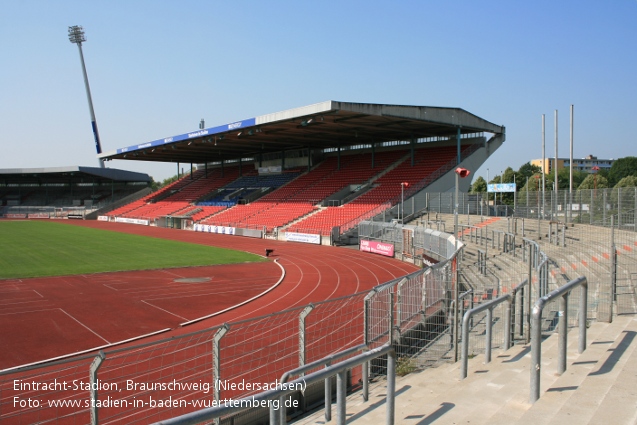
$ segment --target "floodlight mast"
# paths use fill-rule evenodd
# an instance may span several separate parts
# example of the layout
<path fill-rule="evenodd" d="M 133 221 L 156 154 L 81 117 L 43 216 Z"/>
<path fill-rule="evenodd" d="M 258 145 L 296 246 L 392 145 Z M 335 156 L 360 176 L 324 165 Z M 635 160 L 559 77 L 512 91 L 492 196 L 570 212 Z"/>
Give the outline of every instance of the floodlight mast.
<path fill-rule="evenodd" d="M 96 150 L 98 155 L 102 153 L 102 150 L 92 100 L 87 73 L 84 60 L 82 48 L 82 42 L 86 41 L 83 28 L 82 26 L 70 26 L 68 29 L 68 34 L 70 42 L 78 45 L 85 86 L 87 96 L 91 120 L 91 123 L 94 136 Z M 103 159 L 99 159 L 99 164 L 101 168 L 105 168 Z"/>

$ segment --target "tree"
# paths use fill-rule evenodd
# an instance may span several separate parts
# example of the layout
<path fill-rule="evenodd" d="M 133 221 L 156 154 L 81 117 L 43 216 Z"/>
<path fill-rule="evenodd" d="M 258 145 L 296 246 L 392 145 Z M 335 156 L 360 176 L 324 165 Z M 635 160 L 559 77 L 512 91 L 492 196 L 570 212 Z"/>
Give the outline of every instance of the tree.
<path fill-rule="evenodd" d="M 614 208 L 616 208 L 618 212 L 626 212 L 635 208 L 635 187 L 637 187 L 637 177 L 633 176 L 626 176 L 619 181 L 612 189 L 610 198 Z"/>
<path fill-rule="evenodd" d="M 609 188 L 608 180 L 603 176 L 598 173 L 597 176 L 594 174 L 589 174 L 580 185 L 576 190 L 588 190 L 598 188 L 596 189 Z M 596 177 L 596 181 L 595 178 Z"/>
<path fill-rule="evenodd" d="M 511 167 L 507 167 L 504 172 L 502 176 L 502 182 L 505 183 L 514 183 L 515 180 L 516 182 L 516 177 L 517 177 L 515 172 Z"/>
<path fill-rule="evenodd" d="M 623 178 L 614 186 L 615 188 L 632 187 L 637 187 L 637 177 L 630 175 L 632 176 L 627 176 Z"/>
<path fill-rule="evenodd" d="M 528 178 L 528 182 L 523 183 L 525 185 L 520 188 L 520 192 L 524 192 L 528 191 L 533 192 L 537 191 L 541 191 L 542 182 L 541 177 L 541 172 L 539 172 L 534 174 Z"/>
<path fill-rule="evenodd" d="M 483 193 L 487 191 L 487 183 L 485 179 L 481 176 L 479 176 L 473 183 L 471 187 L 471 193 Z"/>
<path fill-rule="evenodd" d="M 150 185 L 149 185 L 151 189 L 153 192 L 158 190 L 160 187 L 160 183 L 155 181 L 151 175 L 150 179 L 151 177 Z"/>
<path fill-rule="evenodd" d="M 530 179 L 534 174 L 541 173 L 541 167 L 534 165 L 532 165 L 529 161 L 520 167 L 517 173 L 517 176 L 521 182 L 526 181 L 526 177 Z"/>
<path fill-rule="evenodd" d="M 161 184 L 160 188 L 168 185 L 178 180 L 179 178 L 179 176 L 175 175 L 173 176 L 163 180 Z"/>
<path fill-rule="evenodd" d="M 570 185 L 570 167 L 563 167 L 558 173 L 558 185 L 560 190 L 568 190 Z M 577 189 L 579 186 L 586 178 L 589 174 L 585 172 L 574 170 L 573 173 L 573 188 Z"/>
<path fill-rule="evenodd" d="M 611 167 L 608 174 L 608 178 L 609 184 L 613 186 L 617 184 L 622 178 L 629 176 L 637 176 L 637 157 L 630 156 L 622 158 L 616 160 Z"/>

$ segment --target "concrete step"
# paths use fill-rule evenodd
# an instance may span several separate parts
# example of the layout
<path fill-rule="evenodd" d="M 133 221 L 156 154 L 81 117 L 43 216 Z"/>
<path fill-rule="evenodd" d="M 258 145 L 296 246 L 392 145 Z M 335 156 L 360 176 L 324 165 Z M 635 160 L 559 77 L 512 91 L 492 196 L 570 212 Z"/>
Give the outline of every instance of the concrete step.
<path fill-rule="evenodd" d="M 617 317 L 614 322 L 606 326 L 603 333 L 590 343 L 585 351 L 575 361 L 567 363 L 567 371 L 557 379 L 525 415 L 520 419 L 519 424 L 535 424 L 539 421 L 548 424 L 579 423 L 595 423 L 634 424 L 637 417 L 637 338 L 637 320 L 625 317 Z M 574 348 L 569 346 L 569 356 Z M 632 402 L 626 403 L 628 397 Z"/>
<path fill-rule="evenodd" d="M 482 353 L 469 361 L 468 378 L 460 380 L 460 363 L 445 364 L 397 379 L 396 424 L 528 424 L 601 423 L 634 424 L 637 416 L 635 403 L 637 396 L 637 318 L 630 316 L 620 316 L 611 324 L 595 322 L 587 331 L 588 346 L 584 353 L 578 354 L 578 328 L 571 329 L 568 336 L 567 357 L 567 372 L 557 376 L 557 334 L 546 338 L 542 345 L 541 397 L 534 405 L 530 405 L 530 346 L 518 345 L 506 351 L 494 350 L 492 363 L 486 364 Z M 385 383 L 381 382 L 372 392 L 367 403 L 363 402 L 360 393 L 349 395 L 347 403 L 347 424 L 385 423 Z M 325 424 L 322 411 L 294 422 L 300 424 Z"/>

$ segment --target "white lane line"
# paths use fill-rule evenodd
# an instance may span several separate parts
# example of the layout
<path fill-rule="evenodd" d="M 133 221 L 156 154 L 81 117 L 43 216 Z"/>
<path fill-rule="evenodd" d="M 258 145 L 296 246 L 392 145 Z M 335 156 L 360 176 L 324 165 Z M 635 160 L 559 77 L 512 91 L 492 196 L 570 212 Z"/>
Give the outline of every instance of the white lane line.
<path fill-rule="evenodd" d="M 104 341 L 108 344 L 110 344 L 110 341 L 107 340 L 97 333 L 87 326 L 77 319 L 75 318 L 63 309 L 58 309 L 70 317 L 74 320 L 79 324 Z"/>

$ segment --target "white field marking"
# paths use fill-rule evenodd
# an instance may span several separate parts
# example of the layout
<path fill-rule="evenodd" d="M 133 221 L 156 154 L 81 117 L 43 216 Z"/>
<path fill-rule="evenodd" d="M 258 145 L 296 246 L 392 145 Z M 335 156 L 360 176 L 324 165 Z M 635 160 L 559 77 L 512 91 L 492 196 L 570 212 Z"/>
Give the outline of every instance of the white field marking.
<path fill-rule="evenodd" d="M 198 289 L 192 288 L 193 290 L 189 291 L 171 292 L 161 291 L 164 293 L 158 293 L 152 298 L 147 298 L 148 301 L 163 300 L 167 300 L 185 298 L 202 296 L 213 295 L 222 295 L 235 293 L 244 291 L 242 289 L 226 290 L 224 291 L 202 292 L 202 289 Z M 253 285 L 252 288 L 258 288 L 265 285 Z M 168 296 L 160 296 L 162 295 L 170 295 Z"/>
<path fill-rule="evenodd" d="M 44 298 L 44 296 L 40 293 L 34 289 L 29 289 L 26 291 L 19 291 L 23 293 L 19 296 L 26 295 L 27 292 L 34 292 L 40 296 L 40 298 Z M 0 291 L 0 294 L 5 293 L 3 294 L 7 294 L 11 293 L 12 294 L 16 292 L 17 291 L 8 291 L 4 292 Z M 19 300 L 21 298 L 15 298 L 17 299 L 11 301 Z M 7 304 L 1 304 L 4 305 L 9 305 Z M 27 302 L 25 301 L 20 301 L 23 302 Z M 37 301 L 41 301 L 43 300 L 39 300 Z"/>
<path fill-rule="evenodd" d="M 46 309 L 32 310 L 15 312 L 11 313 L 0 313 L 0 316 L 5 315 L 10 315 L 21 314 L 38 312 L 45 311 L 53 311 L 58 309 L 56 308 L 48 308 Z"/>
<path fill-rule="evenodd" d="M 154 305 L 144 300 L 142 300 L 140 301 L 148 305 L 157 309 L 165 312 L 169 314 L 177 317 L 184 320 L 186 320 L 188 319 L 181 316 L 164 309 Z"/>
<path fill-rule="evenodd" d="M 112 344 L 107 340 L 97 333 L 87 326 L 67 312 L 64 309 L 60 308 L 58 309 L 70 317 L 74 320 L 79 324 L 85 328 L 98 337 L 103 340 L 108 344 Z"/>
<path fill-rule="evenodd" d="M 235 305 L 214 313 L 181 323 L 180 325 L 181 327 L 189 325 L 221 314 L 231 310 L 235 309 L 252 301 L 256 299 L 261 297 L 274 289 L 282 282 L 286 274 L 285 268 L 278 263 L 278 258 L 273 261 L 280 267 L 282 272 L 280 277 L 278 281 L 273 285 L 269 288 L 253 297 L 247 300 Z"/>
<path fill-rule="evenodd" d="M 0 370 L 2 373 L 14 370 L 41 364 L 45 364 L 51 362 L 68 358 L 104 349 L 152 336 L 172 330 L 171 328 L 165 328 L 157 331 L 131 338 L 88 349 L 67 354 L 60 356 L 39 361 L 31 363 Z M 57 373 L 57 371 L 53 371 L 53 373 Z"/>

